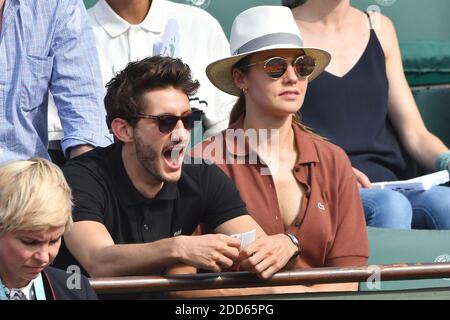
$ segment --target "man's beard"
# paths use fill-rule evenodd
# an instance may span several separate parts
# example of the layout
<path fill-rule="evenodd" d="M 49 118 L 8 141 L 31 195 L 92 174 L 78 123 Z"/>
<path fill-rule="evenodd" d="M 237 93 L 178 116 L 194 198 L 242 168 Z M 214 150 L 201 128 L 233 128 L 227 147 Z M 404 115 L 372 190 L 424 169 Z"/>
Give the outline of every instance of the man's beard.
<path fill-rule="evenodd" d="M 178 180 L 176 179 L 169 179 L 163 175 L 158 165 L 161 163 L 161 154 L 150 147 L 146 145 L 140 137 L 136 137 L 136 155 L 139 162 L 149 174 L 153 176 L 155 180 L 166 183 L 175 182 Z"/>

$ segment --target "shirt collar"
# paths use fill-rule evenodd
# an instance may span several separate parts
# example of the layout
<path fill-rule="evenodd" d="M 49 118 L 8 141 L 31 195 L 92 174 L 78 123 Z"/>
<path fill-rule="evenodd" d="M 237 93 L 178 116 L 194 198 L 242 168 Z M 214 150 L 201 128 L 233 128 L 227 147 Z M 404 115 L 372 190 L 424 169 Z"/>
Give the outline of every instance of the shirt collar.
<path fill-rule="evenodd" d="M 98 22 L 111 37 L 116 37 L 126 32 L 132 25 L 117 14 L 108 4 L 105 0 L 99 0 L 97 4 L 93 8 L 94 14 Z M 159 33 L 163 32 L 164 24 L 166 19 L 165 10 L 165 0 L 153 0 L 150 9 L 145 18 L 138 26 L 147 31 L 152 32 Z"/>
<path fill-rule="evenodd" d="M 147 31 L 152 32 L 159 33 L 163 33 L 167 18 L 166 11 L 166 0 L 153 0 L 149 11 L 147 15 L 143 21 L 138 25 Z"/>
<path fill-rule="evenodd" d="M 315 142 L 314 144 L 314 139 L 320 139 L 312 136 L 313 134 L 305 131 L 298 123 L 294 122 L 292 126 L 294 131 L 295 141 L 296 146 L 298 151 L 300 150 L 298 159 L 297 164 L 304 164 L 314 162 L 320 162 L 319 159 Z"/>
<path fill-rule="evenodd" d="M 300 150 L 299 157 L 297 163 L 299 165 L 314 162 L 319 162 L 319 159 L 316 147 L 312 137 L 311 138 L 311 133 L 306 132 L 299 124 L 293 121 L 292 126 L 294 133 L 297 150 Z M 226 147 L 228 152 L 236 157 L 248 156 L 251 149 L 248 145 L 248 140 L 246 136 L 245 144 L 240 143 L 236 144 L 226 135 L 226 129 L 224 133 L 224 138 L 226 142 Z M 230 125 L 229 129 L 243 129 L 244 116 L 241 116 L 237 121 Z"/>
<path fill-rule="evenodd" d="M 15 294 L 15 292 L 20 291 L 24 294 L 27 300 L 35 300 L 35 295 L 34 288 L 33 283 L 34 285 L 34 280 L 31 280 L 25 287 L 19 288 L 8 288 L 4 287 L 5 292 L 10 296 Z"/>
<path fill-rule="evenodd" d="M 127 205 L 131 206 L 141 204 L 149 201 L 162 200 L 174 200 L 179 197 L 178 184 L 176 183 L 169 183 L 165 182 L 162 188 L 154 198 L 150 199 L 145 197 L 136 189 L 128 175 L 124 166 L 121 153 L 122 149 L 122 145 L 120 143 L 116 143 L 112 151 L 112 156 L 107 159 L 110 169 L 109 171 L 111 175 L 117 195 Z"/>
<path fill-rule="evenodd" d="M 34 280 L 31 280 L 28 285 L 20 289 L 25 295 L 28 300 L 34 300 L 35 296 L 34 288 L 33 283 L 34 285 Z"/>

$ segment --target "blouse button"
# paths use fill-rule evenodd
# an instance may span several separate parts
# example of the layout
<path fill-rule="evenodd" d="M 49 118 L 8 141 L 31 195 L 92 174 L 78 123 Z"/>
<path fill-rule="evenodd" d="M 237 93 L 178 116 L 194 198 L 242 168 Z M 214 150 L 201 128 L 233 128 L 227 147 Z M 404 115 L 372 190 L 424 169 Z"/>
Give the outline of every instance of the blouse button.
<path fill-rule="evenodd" d="M 144 230 L 148 231 L 149 230 L 149 226 L 146 224 L 143 225 Z"/>

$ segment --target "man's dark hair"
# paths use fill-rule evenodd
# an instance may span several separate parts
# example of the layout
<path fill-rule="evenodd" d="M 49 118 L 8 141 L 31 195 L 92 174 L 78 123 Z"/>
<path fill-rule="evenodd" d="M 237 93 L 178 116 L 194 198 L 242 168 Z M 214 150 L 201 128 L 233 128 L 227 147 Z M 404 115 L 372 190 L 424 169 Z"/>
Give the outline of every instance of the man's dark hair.
<path fill-rule="evenodd" d="M 181 90 L 188 96 L 194 95 L 199 87 L 199 82 L 192 79 L 192 74 L 189 66 L 178 59 L 167 57 L 157 56 L 153 56 L 139 61 L 129 63 L 124 70 L 120 71 L 115 77 L 110 80 L 106 86 L 107 92 L 104 100 L 107 116 L 107 121 L 109 128 L 113 119 L 118 118 L 126 120 L 131 126 L 135 126 L 138 119 L 134 117 L 144 110 L 143 94 L 152 89 L 162 89 L 170 87 Z"/>

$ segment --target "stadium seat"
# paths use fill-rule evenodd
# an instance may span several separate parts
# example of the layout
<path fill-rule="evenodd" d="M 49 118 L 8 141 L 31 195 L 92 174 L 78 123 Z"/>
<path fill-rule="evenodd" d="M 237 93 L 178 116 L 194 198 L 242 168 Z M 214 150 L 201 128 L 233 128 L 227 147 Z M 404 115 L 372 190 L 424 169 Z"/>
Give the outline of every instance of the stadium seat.
<path fill-rule="evenodd" d="M 450 88 L 438 88 L 426 88 L 414 92 L 414 96 L 417 104 L 418 104 L 421 115 L 428 129 L 437 136 L 448 146 L 450 146 Z"/>
<path fill-rule="evenodd" d="M 390 18 L 396 27 L 401 49 L 405 72 L 410 86 L 442 84 L 450 84 L 450 32 L 450 21 L 448 18 L 448 12 L 450 12 L 450 1 L 446 0 L 420 1 L 422 0 L 392 0 L 388 1 L 358 0 L 351 3 L 362 11 L 378 11 Z"/>

